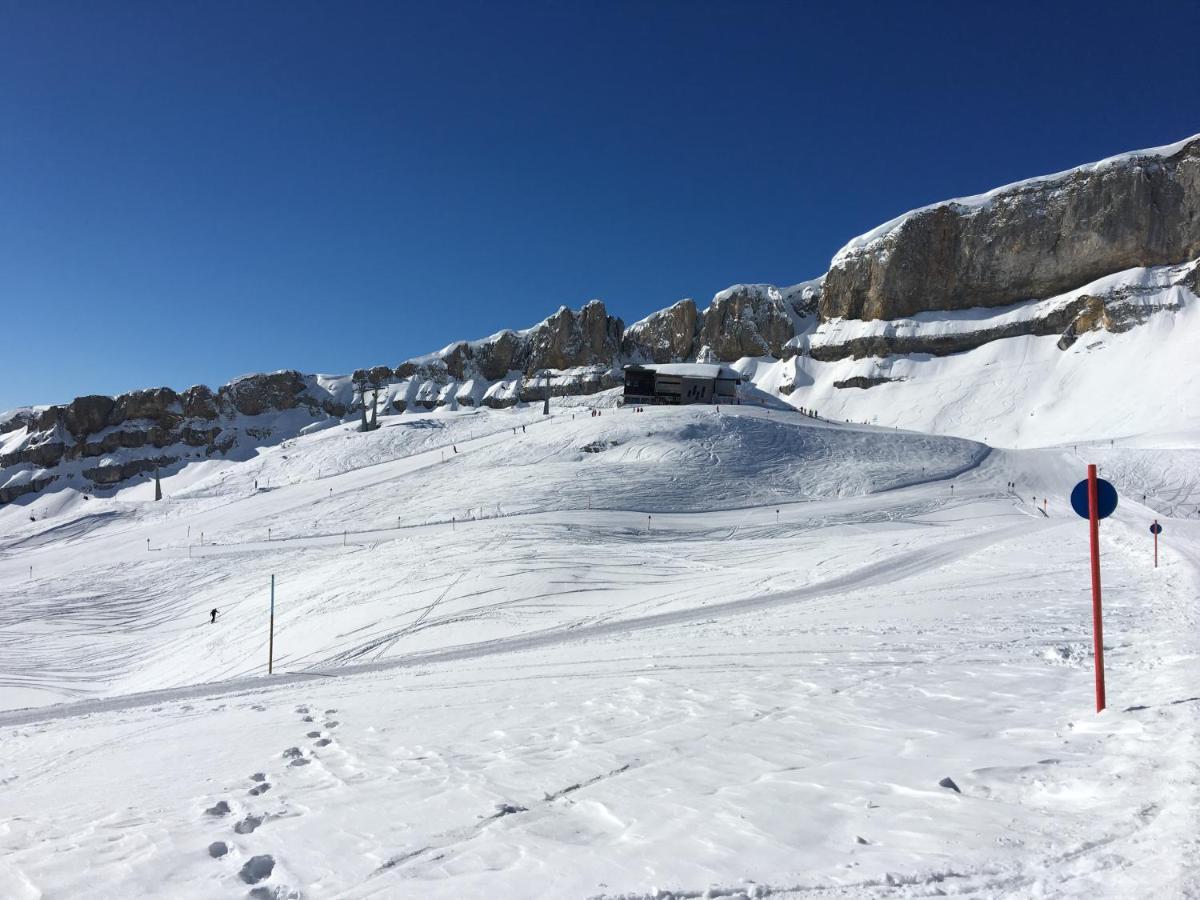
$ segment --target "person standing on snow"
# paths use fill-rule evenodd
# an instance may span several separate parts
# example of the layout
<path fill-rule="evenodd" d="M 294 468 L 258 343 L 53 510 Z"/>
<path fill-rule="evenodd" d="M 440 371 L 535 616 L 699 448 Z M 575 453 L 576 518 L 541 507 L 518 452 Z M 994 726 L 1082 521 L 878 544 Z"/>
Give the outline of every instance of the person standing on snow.
<path fill-rule="evenodd" d="M 210 614 L 211 618 L 210 620 L 210 624 L 215 624 L 215 620 L 219 611 L 215 608 L 212 609 Z"/>

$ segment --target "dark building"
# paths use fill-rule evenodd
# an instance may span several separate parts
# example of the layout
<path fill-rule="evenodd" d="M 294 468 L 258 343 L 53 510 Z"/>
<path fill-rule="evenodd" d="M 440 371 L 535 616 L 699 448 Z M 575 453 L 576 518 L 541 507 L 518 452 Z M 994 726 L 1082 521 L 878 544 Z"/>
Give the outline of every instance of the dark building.
<path fill-rule="evenodd" d="M 737 386 L 741 384 L 741 375 L 731 368 L 717 364 L 699 363 L 680 363 L 676 364 L 632 365 L 624 368 L 624 404 L 629 405 L 675 405 L 699 403 L 738 403 Z"/>

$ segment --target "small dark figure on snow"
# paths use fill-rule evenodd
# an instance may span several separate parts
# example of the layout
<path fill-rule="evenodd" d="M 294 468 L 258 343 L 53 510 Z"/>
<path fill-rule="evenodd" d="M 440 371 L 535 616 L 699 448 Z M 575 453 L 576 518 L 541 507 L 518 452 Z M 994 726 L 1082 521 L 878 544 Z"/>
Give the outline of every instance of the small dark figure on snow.
<path fill-rule="evenodd" d="M 214 624 L 218 613 L 218 610 L 215 608 L 210 611 L 211 620 L 210 618 L 210 624 Z"/>

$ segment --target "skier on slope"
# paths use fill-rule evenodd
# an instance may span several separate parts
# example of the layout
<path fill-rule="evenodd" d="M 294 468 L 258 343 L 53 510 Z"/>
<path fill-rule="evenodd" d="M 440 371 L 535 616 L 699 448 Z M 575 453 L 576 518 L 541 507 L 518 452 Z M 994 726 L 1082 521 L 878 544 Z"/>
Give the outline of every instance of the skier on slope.
<path fill-rule="evenodd" d="M 210 624 L 215 624 L 215 620 L 219 611 L 215 608 L 210 611 L 211 620 L 210 618 Z"/>

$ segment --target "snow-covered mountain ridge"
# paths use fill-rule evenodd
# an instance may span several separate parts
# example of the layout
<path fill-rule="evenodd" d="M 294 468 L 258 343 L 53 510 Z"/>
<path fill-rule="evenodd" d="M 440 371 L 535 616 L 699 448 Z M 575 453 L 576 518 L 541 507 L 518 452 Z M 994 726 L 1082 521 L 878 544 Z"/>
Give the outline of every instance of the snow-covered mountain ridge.
<path fill-rule="evenodd" d="M 930 398 L 936 358 L 945 358 L 967 395 L 989 395 L 996 361 L 1017 357 L 1041 371 L 1070 371 L 1073 384 L 1087 384 L 1112 362 L 1088 362 L 1110 339 L 1162 317 L 1181 318 L 1200 293 L 1200 136 L 909 212 L 851 241 L 835 256 L 829 274 L 788 287 L 745 283 L 720 291 L 703 310 L 691 299 L 682 300 L 627 327 L 597 299 L 574 311 L 564 306 L 531 328 L 451 344 L 434 353 L 341 376 L 307 375 L 293 371 L 246 376 L 219 388 L 153 388 L 112 397 L 84 396 L 64 405 L 11 411 L 0 416 L 0 504 L 57 484 L 96 489 L 200 458 L 242 456 L 313 427 L 324 427 L 360 413 L 364 397 L 378 397 L 381 411 L 399 414 L 457 407 L 505 408 L 550 396 L 590 395 L 617 387 L 625 363 L 717 359 L 735 364 L 754 385 L 791 403 L 857 421 L 876 420 L 981 439 L 1064 441 L 1077 434 L 1070 414 L 1039 423 L 1038 438 L 1030 438 L 1023 418 L 1001 426 L 994 415 L 963 416 L 961 405 Z M 1117 383 L 1108 403 L 1151 428 L 1167 427 L 1148 419 L 1138 378 Z M 1175 425 L 1197 415 L 1185 391 L 1177 391 L 1174 405 L 1158 412 Z M 1160 329 L 1160 339 L 1178 342 L 1187 329 Z M 1070 358 L 1068 352 L 1084 334 L 1094 335 Z"/>

